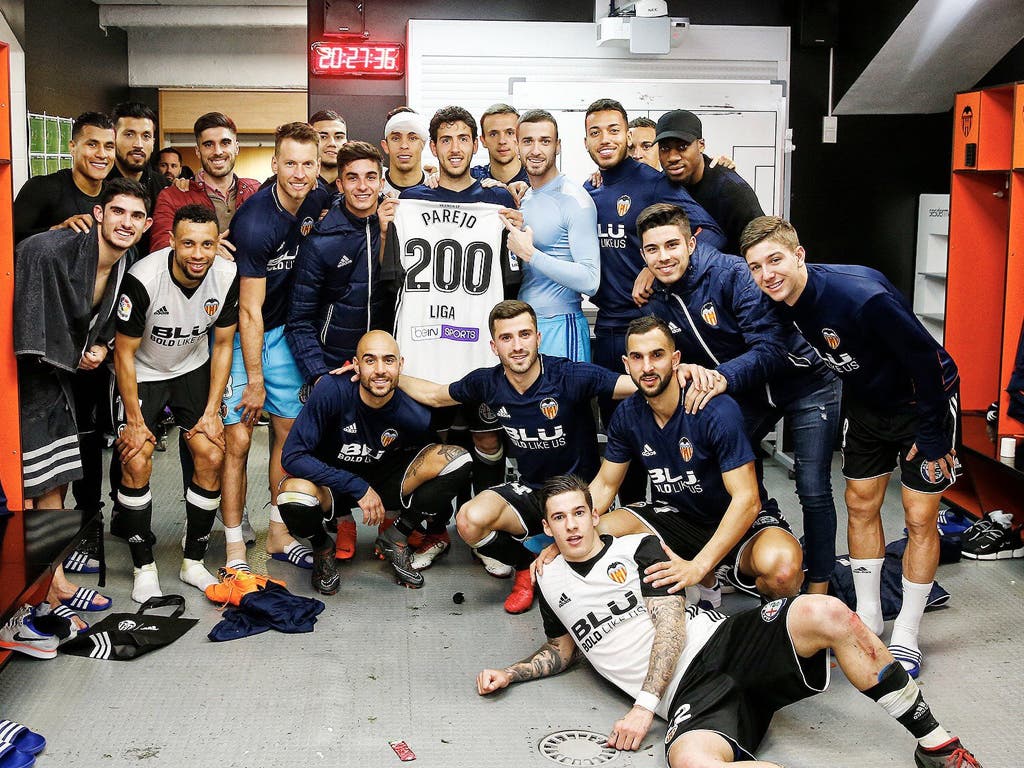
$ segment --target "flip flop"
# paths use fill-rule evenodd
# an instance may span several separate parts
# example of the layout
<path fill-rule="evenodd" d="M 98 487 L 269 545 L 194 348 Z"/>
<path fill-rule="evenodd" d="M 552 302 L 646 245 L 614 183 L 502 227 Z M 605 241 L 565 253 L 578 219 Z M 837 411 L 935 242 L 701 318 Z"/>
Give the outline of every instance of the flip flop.
<path fill-rule="evenodd" d="M 38 754 L 46 747 L 46 739 L 41 735 L 32 731 L 25 726 L 3 718 L 0 722 L 0 743 L 9 743 L 22 752 L 32 755 Z"/>
<path fill-rule="evenodd" d="M 298 544 L 291 549 L 288 553 L 281 552 L 271 554 L 271 558 L 278 561 L 289 562 L 298 567 L 309 570 L 313 569 L 313 553 L 310 548 L 300 544 Z"/>
<path fill-rule="evenodd" d="M 52 614 L 68 619 L 71 624 L 72 633 L 71 637 L 75 637 L 80 632 L 84 632 L 88 630 L 90 625 L 85 620 L 69 607 L 62 604 L 51 609 Z M 76 627 L 75 620 L 81 621 L 84 626 L 80 627 Z"/>
<path fill-rule="evenodd" d="M 915 679 L 920 675 L 923 657 L 920 650 L 900 645 L 889 645 L 888 649 L 896 661 L 901 663 L 907 671 L 910 677 Z"/>
<path fill-rule="evenodd" d="M 100 572 L 100 566 L 99 561 L 90 554 L 86 552 L 75 550 L 64 560 L 63 565 L 65 571 L 76 573 L 92 574 Z"/>
<path fill-rule="evenodd" d="M 109 610 L 112 606 L 112 600 L 93 589 L 83 587 L 79 587 L 71 598 L 59 600 L 62 604 L 72 609 L 93 612 L 97 612 Z M 97 599 L 102 600 L 106 600 L 106 603 L 98 603 Z"/>
<path fill-rule="evenodd" d="M 17 749 L 14 745 L 7 742 L 0 742 L 0 768 L 28 768 L 36 763 L 35 756 Z"/>

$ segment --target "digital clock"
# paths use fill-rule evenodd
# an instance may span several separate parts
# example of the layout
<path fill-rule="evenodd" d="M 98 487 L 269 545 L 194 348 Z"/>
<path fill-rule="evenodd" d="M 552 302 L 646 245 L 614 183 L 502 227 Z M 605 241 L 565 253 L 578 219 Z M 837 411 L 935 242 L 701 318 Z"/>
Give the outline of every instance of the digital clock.
<path fill-rule="evenodd" d="M 404 76 L 404 45 L 398 43 L 340 42 L 317 42 L 312 44 L 310 55 L 310 69 L 312 74 L 323 76 L 356 77 L 383 77 L 398 78 Z"/>

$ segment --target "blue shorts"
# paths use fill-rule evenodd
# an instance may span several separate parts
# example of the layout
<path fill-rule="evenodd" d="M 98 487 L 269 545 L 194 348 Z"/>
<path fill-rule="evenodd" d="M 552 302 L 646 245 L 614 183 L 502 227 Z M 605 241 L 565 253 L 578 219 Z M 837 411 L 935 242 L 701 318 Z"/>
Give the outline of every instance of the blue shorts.
<path fill-rule="evenodd" d="M 540 352 L 547 355 L 564 357 L 574 361 L 590 362 L 591 358 L 589 325 L 581 310 L 568 314 L 563 314 L 546 317 L 538 317 L 538 329 L 541 335 Z"/>
<path fill-rule="evenodd" d="M 265 409 L 268 413 L 284 418 L 295 419 L 301 409 L 300 393 L 305 383 L 285 338 L 283 325 L 265 332 L 262 353 L 262 365 L 266 394 Z M 235 333 L 231 371 L 223 398 L 224 425 L 240 424 L 242 411 L 236 409 L 241 402 L 243 392 L 248 381 L 241 350 L 240 335 Z"/>

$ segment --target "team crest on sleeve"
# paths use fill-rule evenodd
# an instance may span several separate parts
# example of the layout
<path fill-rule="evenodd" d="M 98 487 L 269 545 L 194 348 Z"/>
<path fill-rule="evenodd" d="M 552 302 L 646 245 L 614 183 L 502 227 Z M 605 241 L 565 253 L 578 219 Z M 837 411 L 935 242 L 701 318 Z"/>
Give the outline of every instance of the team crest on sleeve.
<path fill-rule="evenodd" d="M 840 338 L 836 332 L 829 328 L 823 328 L 821 332 L 824 339 L 827 344 L 832 350 L 836 350 L 840 343 Z"/>
<path fill-rule="evenodd" d="M 616 209 L 619 216 L 624 217 L 631 207 L 631 198 L 627 195 L 621 195 L 616 202 Z"/>
<path fill-rule="evenodd" d="M 709 301 L 702 306 L 701 311 L 701 316 L 705 323 L 713 327 L 717 327 L 718 323 L 717 312 L 715 305 Z"/>
<path fill-rule="evenodd" d="M 762 620 L 766 623 L 770 623 L 776 619 L 787 601 L 787 598 L 779 598 L 768 603 L 762 607 L 761 612 Z"/>
<path fill-rule="evenodd" d="M 219 300 L 215 298 L 209 298 L 204 304 L 204 309 L 207 314 L 212 317 L 216 314 L 219 308 L 220 304 Z"/>
<path fill-rule="evenodd" d="M 692 459 L 694 451 L 692 442 L 686 437 L 682 437 L 679 441 L 678 445 L 680 454 L 684 461 L 688 462 Z"/>
<path fill-rule="evenodd" d="M 127 294 L 122 294 L 119 301 L 117 311 L 117 317 L 121 320 L 125 322 L 129 320 L 133 306 L 131 300 Z"/>
<path fill-rule="evenodd" d="M 553 398 L 546 398 L 540 402 L 540 409 L 545 416 L 550 420 L 553 420 L 556 416 L 559 409 L 558 402 Z"/>
<path fill-rule="evenodd" d="M 625 583 L 627 576 L 627 570 L 624 564 L 618 561 L 616 561 L 608 565 L 606 572 L 608 577 L 613 581 L 619 584 Z"/>
<path fill-rule="evenodd" d="M 314 225 L 314 218 L 307 216 L 302 222 L 300 226 L 300 232 L 303 237 L 307 236 L 311 231 Z"/>
<path fill-rule="evenodd" d="M 397 430 L 389 428 L 382 433 L 380 440 L 382 447 L 386 448 L 392 444 L 397 439 L 398 435 Z"/>

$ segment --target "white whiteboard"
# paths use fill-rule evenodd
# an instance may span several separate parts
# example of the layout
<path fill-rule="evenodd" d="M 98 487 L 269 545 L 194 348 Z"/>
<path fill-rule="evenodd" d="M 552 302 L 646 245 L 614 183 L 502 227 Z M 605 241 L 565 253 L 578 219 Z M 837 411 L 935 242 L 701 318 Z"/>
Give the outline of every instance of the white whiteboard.
<path fill-rule="evenodd" d="M 646 115 L 654 119 L 669 109 L 686 108 L 701 116 L 709 155 L 726 154 L 734 157 L 740 173 L 756 191 L 765 211 L 785 215 L 786 175 L 785 135 L 788 118 L 786 95 L 789 72 L 790 28 L 692 25 L 679 34 L 668 56 L 633 56 L 626 48 L 596 45 L 596 25 L 587 23 L 409 20 L 407 104 L 428 117 L 441 106 L 458 103 L 477 117 L 493 102 L 507 102 L 520 109 L 545 108 L 557 116 L 563 145 L 562 167 L 573 180 L 580 181 L 595 168 L 584 151 L 583 112 L 596 98 L 609 97 L 621 101 L 631 117 Z M 473 163 L 487 163 L 486 151 L 479 151 Z"/>
<path fill-rule="evenodd" d="M 582 183 L 596 168 L 586 151 L 584 123 L 586 106 L 598 98 L 607 97 L 621 101 L 631 119 L 644 116 L 656 121 L 664 112 L 679 108 L 689 109 L 701 118 L 708 156 L 729 155 L 736 163 L 738 172 L 754 189 L 765 213 L 776 214 L 783 212 L 783 161 L 785 101 L 781 84 L 764 82 L 703 82 L 632 80 L 606 80 L 599 82 L 526 80 L 514 83 L 512 104 L 519 109 L 542 108 L 551 112 L 557 120 L 562 141 L 561 169 L 570 179 Z"/>

